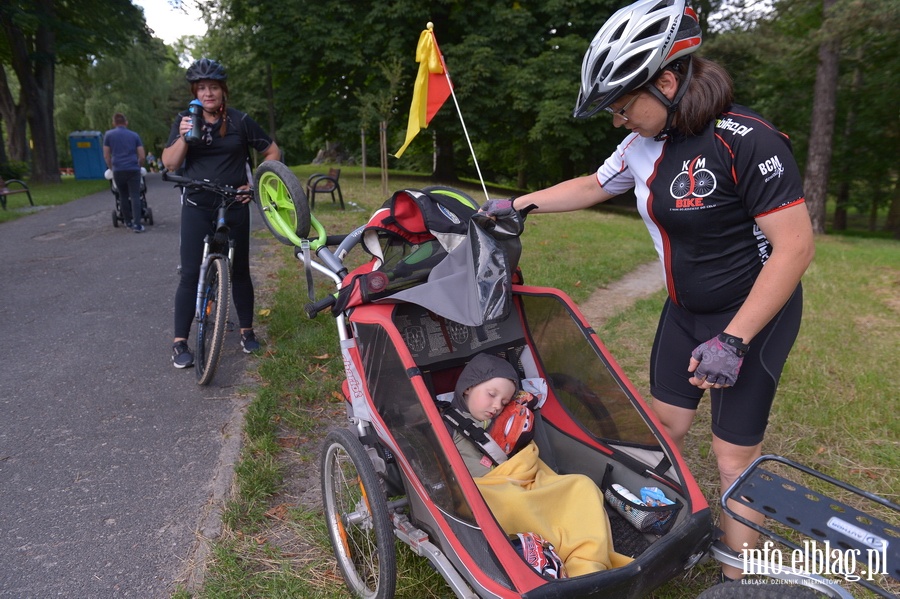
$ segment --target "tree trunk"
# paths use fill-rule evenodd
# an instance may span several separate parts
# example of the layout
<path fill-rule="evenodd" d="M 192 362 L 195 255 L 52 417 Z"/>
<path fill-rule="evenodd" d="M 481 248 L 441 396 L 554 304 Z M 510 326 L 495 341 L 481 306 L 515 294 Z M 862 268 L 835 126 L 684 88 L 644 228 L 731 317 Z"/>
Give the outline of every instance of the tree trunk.
<path fill-rule="evenodd" d="M 267 106 L 268 118 L 269 134 L 274 142 L 278 144 L 275 114 L 275 106 L 273 86 L 272 75 L 272 69 L 271 64 L 266 64 L 266 84 Z M 282 149 L 282 160 L 283 158 L 283 147 Z"/>
<path fill-rule="evenodd" d="M 840 40 L 834 34 L 827 34 L 819 47 L 810 135 L 804 186 L 805 195 L 812 222 L 814 232 L 820 234 L 825 232 L 826 204 L 836 106 Z M 830 26 L 828 13 L 837 0 L 823 0 L 824 17 L 823 30 Z"/>
<path fill-rule="evenodd" d="M 32 158 L 31 180 L 35 182 L 60 183 L 54 124 L 54 86 L 56 49 L 54 32 L 45 22 L 40 23 L 34 36 L 26 36 L 23 31 L 10 21 L 4 19 L 3 26 L 11 56 L 11 62 L 21 87 L 24 105 L 28 107 L 27 121 L 31 131 L 34 151 Z M 52 0 L 37 0 L 41 7 L 40 12 L 51 18 L 55 15 Z"/>
<path fill-rule="evenodd" d="M 836 205 L 832 225 L 834 231 L 844 231 L 847 227 L 847 212 L 849 204 L 850 186 L 851 172 L 852 168 L 849 160 L 843 160 L 841 169 L 842 173 L 841 181 L 836 199 Z M 856 117 L 853 103 L 848 110 L 846 122 L 843 133 L 843 137 L 847 140 L 851 139 L 855 129 Z M 857 67 L 854 72 L 853 85 L 853 93 L 861 88 L 862 84 L 862 71 Z"/>
<path fill-rule="evenodd" d="M 9 86 L 4 66 L 0 63 L 0 116 L 7 132 L 14 128 L 14 116 L 16 107 Z M 2 128 L 0 128 L 0 164 L 4 164 L 9 161 Z"/>
<path fill-rule="evenodd" d="M 387 121 L 381 121 L 379 129 L 380 137 L 380 151 L 381 173 L 381 191 L 383 199 L 388 197 L 388 161 L 387 138 Z"/>
<path fill-rule="evenodd" d="M 896 239 L 900 239 L 900 183 L 895 182 L 893 187 L 890 206 L 888 212 L 886 225 L 885 226 L 886 230 L 893 232 Z"/>
<path fill-rule="evenodd" d="M 9 161 L 8 160 L 2 127 L 0 127 L 0 165 L 5 164 Z"/>
<path fill-rule="evenodd" d="M 6 140 L 8 145 L 4 145 L 4 155 L 3 162 L 14 161 L 29 162 L 29 157 L 27 138 L 26 106 L 24 98 L 24 91 L 20 90 L 18 104 L 14 99 L 10 90 L 5 69 L 0 64 L 0 111 L 6 130 Z"/>
<path fill-rule="evenodd" d="M 871 200 L 868 223 L 868 231 L 873 232 L 877 231 L 878 211 L 883 195 L 883 188 L 879 186 L 875 186 L 871 195 Z"/>
<path fill-rule="evenodd" d="M 838 192 L 836 196 L 836 203 L 832 223 L 832 229 L 835 231 L 845 231 L 847 228 L 847 207 L 849 204 L 849 183 L 846 181 L 842 181 L 839 186 Z"/>
<path fill-rule="evenodd" d="M 519 166 L 517 169 L 517 189 L 526 189 L 529 181 L 528 178 L 527 166 L 528 160 L 528 147 L 527 140 L 520 140 L 519 149 Z"/>
<path fill-rule="evenodd" d="M 454 154 L 453 139 L 449 136 L 436 131 L 435 138 L 435 150 L 434 167 L 432 175 L 433 179 L 444 182 L 453 182 L 459 180 L 454 165 Z"/>

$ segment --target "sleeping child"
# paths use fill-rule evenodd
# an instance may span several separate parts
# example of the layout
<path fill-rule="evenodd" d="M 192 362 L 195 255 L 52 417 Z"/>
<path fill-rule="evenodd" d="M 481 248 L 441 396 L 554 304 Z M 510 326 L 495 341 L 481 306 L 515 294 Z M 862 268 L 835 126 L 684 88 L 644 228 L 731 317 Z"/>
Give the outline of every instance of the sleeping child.
<path fill-rule="evenodd" d="M 534 417 L 519 389 L 519 378 L 514 368 L 502 358 L 480 353 L 472 359 L 459 377 L 450 409 L 451 419 L 454 441 L 485 501 L 504 531 L 511 536 L 534 533 L 551 544 L 564 563 L 565 575 L 573 577 L 627 565 L 632 559 L 614 551 L 608 519 L 601 490 L 589 477 L 578 474 L 557 474 L 540 459 L 537 445 L 532 441 Z M 478 429 L 487 432 L 491 442 L 500 447 L 504 456 L 481 450 Z M 514 410 L 503 410 L 512 401 Z"/>

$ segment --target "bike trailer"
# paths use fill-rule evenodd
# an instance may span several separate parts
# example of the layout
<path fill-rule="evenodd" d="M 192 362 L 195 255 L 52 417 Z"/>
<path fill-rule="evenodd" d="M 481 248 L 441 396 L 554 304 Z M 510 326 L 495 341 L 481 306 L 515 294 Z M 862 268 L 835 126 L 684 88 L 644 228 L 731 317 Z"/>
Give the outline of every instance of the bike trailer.
<path fill-rule="evenodd" d="M 311 214 L 300 181 L 279 162 L 265 162 L 258 170 L 258 207 L 269 229 L 305 263 L 312 301 L 312 271 L 327 275 L 339 292 L 306 305 L 309 318 L 330 307 L 337 326 L 346 375 L 343 385 L 349 424 L 328 432 L 321 458 L 322 493 L 327 528 L 340 571 L 354 596 L 384 599 L 394 596 L 397 575 L 396 538 L 431 563 L 459 598 L 644 597 L 709 555 L 740 568 L 742 559 L 717 540 L 708 505 L 679 452 L 649 408 L 569 296 L 556 289 L 524 285 L 517 263 L 522 222 L 491 222 L 480 215 L 469 217 L 464 238 L 450 248 L 435 235 L 443 201 L 429 205 L 435 194 L 450 194 L 470 207 L 476 205 L 459 190 L 432 188 L 424 194 L 401 192 L 411 218 L 419 201 L 434 209 L 416 230 L 382 232 L 376 241 L 395 245 L 394 259 L 384 252 L 350 273 L 343 259 L 379 222 L 372 221 L 347 235 L 331 238 Z M 581 474 L 602 489 L 614 551 L 634 559 L 626 565 L 569 578 L 556 576 L 553 551 L 539 551 L 534 531 L 504 531 L 471 476 L 442 417 L 439 397 L 452 391 L 465 365 L 481 352 L 498 356 L 514 367 L 520 377 L 542 389 L 542 405 L 534 411 L 533 438 L 542 461 L 557 474 Z M 740 501 L 787 526 L 856 551 L 884 548 L 884 575 L 897 578 L 896 527 L 804 487 L 752 468 L 722 497 Z M 843 589 L 809 572 L 791 570 L 767 575 L 802 585 L 775 587 L 766 596 L 801 596 L 806 584 L 831 597 L 850 597 Z M 749 589 L 726 584 L 707 589 L 703 597 L 743 597 Z M 658 502 L 648 505 L 633 503 L 627 495 L 649 487 Z M 359 286 L 379 279 L 397 286 L 367 286 L 368 296 Z M 874 497 L 889 514 L 897 514 L 897 505 Z M 856 548 L 843 537 L 861 536 Z M 786 541 L 770 530 L 762 531 L 773 539 Z M 536 567 L 543 558 L 550 567 Z M 309 238 L 311 224 L 317 237 Z"/>
<path fill-rule="evenodd" d="M 346 335 L 341 342 L 347 378 L 343 386 L 353 435 L 330 435 L 323 458 L 323 496 L 338 563 L 349 586 L 363 596 L 392 597 L 393 537 L 399 537 L 418 554 L 428 558 L 460 597 L 642 597 L 692 566 L 706 553 L 714 534 L 709 507 L 683 460 L 648 407 L 573 302 L 560 290 L 510 283 L 514 269 L 505 261 L 507 287 L 486 295 L 490 316 L 462 322 L 445 317 L 447 298 L 434 293 L 421 293 L 408 302 L 389 297 L 343 305 L 338 316 L 346 321 Z M 615 551 L 635 558 L 630 565 L 573 578 L 544 578 L 527 563 L 487 506 L 443 422 L 436 397 L 452 390 L 461 371 L 474 356 L 487 351 L 512 363 L 522 378 L 546 380 L 547 396 L 536 414 L 535 437 L 541 459 L 559 474 L 576 473 L 588 476 L 605 492 Z M 632 490 L 656 486 L 671 504 L 660 507 L 626 505 L 612 488 L 613 483 Z M 375 543 L 388 543 L 391 549 L 380 548 L 375 559 L 359 558 L 372 543 L 373 527 Z M 351 491 L 361 484 L 364 503 L 340 495 Z M 341 471 L 351 460 L 355 477 Z M 354 284 L 358 272 L 351 272 L 343 280 Z M 379 522 L 394 534 L 378 534 Z M 434 281 L 430 278 L 417 289 L 427 289 Z M 338 460 L 337 454 L 349 454 L 350 460 Z M 477 269 L 470 278 L 483 281 Z"/>

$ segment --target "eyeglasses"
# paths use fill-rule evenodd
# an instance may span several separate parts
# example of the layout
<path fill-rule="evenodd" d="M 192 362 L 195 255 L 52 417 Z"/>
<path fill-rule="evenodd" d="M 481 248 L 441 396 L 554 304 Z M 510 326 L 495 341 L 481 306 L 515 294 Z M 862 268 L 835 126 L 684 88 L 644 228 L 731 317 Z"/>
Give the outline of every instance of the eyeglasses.
<path fill-rule="evenodd" d="M 635 96 L 620 109 L 616 110 L 610 107 L 606 107 L 604 110 L 614 116 L 618 116 L 622 118 L 625 122 L 630 121 L 628 117 L 625 113 L 632 105 L 637 99 L 641 95 L 638 92 Z"/>

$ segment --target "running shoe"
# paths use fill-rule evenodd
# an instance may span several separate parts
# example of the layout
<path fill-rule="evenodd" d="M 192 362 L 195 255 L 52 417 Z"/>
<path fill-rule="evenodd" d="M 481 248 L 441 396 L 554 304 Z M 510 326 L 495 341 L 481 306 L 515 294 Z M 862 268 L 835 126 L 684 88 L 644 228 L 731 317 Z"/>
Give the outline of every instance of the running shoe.
<path fill-rule="evenodd" d="M 260 344 L 256 338 L 253 329 L 245 332 L 241 332 L 241 345 L 245 353 L 252 353 L 260 349 Z"/>
<path fill-rule="evenodd" d="M 193 356 L 189 349 L 188 345 L 186 341 L 178 341 L 173 344 L 173 354 L 172 359 L 174 367 L 181 369 L 193 366 Z"/>

